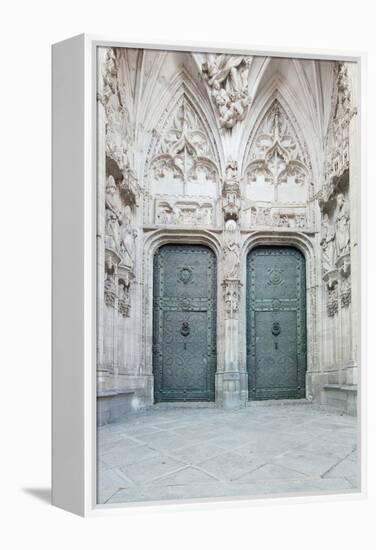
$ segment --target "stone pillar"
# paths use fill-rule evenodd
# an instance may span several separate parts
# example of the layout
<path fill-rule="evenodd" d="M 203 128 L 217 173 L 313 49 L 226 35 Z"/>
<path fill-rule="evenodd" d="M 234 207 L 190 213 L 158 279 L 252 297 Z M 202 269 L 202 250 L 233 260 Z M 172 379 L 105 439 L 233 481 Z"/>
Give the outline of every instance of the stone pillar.
<path fill-rule="evenodd" d="M 235 278 L 228 278 L 222 283 L 225 315 L 224 324 L 224 368 L 222 385 L 223 389 L 223 407 L 226 409 L 236 409 L 245 406 L 243 389 L 244 383 L 244 373 L 241 373 L 240 360 L 240 338 L 239 315 L 239 306 L 241 287 L 242 286 L 240 280 Z"/>
<path fill-rule="evenodd" d="M 239 312 L 240 294 L 242 286 L 240 279 L 240 231 L 239 227 L 240 205 L 241 204 L 237 162 L 229 159 L 226 170 L 226 178 L 222 189 L 224 224 L 223 247 L 223 262 L 224 278 L 222 283 L 223 293 L 224 325 L 224 364 L 220 382 L 223 409 L 237 409 L 246 405 L 247 397 L 247 373 L 242 371 L 240 355 L 241 344 L 240 339 Z"/>

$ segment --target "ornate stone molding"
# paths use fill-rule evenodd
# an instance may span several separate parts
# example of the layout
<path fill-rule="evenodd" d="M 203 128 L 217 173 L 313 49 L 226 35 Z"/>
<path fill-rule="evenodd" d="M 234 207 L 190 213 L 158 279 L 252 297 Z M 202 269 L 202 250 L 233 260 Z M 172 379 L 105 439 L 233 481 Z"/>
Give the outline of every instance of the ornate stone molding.
<path fill-rule="evenodd" d="M 219 118 L 219 123 L 222 128 L 231 129 L 246 117 L 251 100 L 248 89 L 248 80 L 249 68 L 252 61 L 251 57 L 225 55 L 224 54 L 218 55 L 213 56 L 208 56 L 208 60 L 202 64 L 201 69 L 203 75 L 211 92 L 211 96 L 216 108 Z"/>

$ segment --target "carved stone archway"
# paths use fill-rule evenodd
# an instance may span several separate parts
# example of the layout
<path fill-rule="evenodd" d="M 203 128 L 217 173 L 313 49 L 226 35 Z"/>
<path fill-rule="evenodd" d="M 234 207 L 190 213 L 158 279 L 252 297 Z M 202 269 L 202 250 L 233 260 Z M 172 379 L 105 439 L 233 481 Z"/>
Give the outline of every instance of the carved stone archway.
<path fill-rule="evenodd" d="M 142 306 L 143 310 L 142 341 L 143 360 L 142 364 L 143 374 L 148 380 L 148 395 L 150 404 L 153 403 L 153 352 L 152 348 L 153 342 L 153 263 L 154 255 L 159 248 L 166 244 L 188 244 L 192 245 L 199 244 L 206 246 L 214 252 L 216 257 L 217 271 L 217 324 L 216 328 L 217 340 L 216 396 L 215 401 L 219 400 L 217 384 L 217 373 L 223 371 L 224 357 L 222 292 L 221 283 L 223 276 L 222 272 L 221 249 L 221 244 L 217 235 L 205 230 L 188 230 L 184 231 L 177 229 L 162 229 L 145 236 L 143 252 L 143 265 L 144 281 L 142 299 Z"/>

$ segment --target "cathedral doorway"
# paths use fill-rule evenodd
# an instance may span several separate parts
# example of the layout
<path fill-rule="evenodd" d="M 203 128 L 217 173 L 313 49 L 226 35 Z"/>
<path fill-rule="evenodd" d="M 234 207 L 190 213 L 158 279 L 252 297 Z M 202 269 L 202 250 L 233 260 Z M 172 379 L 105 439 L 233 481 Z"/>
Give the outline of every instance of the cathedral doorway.
<path fill-rule="evenodd" d="M 154 257 L 153 304 L 153 352 L 154 396 L 155 402 L 172 401 L 214 401 L 215 391 L 216 349 L 216 296 L 217 290 L 216 255 L 210 248 L 200 245 L 186 245 L 168 244 L 160 247 Z"/>
<path fill-rule="evenodd" d="M 247 362 L 249 393 L 249 399 L 258 400 L 291 398 L 305 398 L 306 352 L 306 305 L 305 260 L 301 252 L 290 246 L 259 246 L 250 251 L 247 258 L 247 293 L 246 297 L 247 319 Z"/>

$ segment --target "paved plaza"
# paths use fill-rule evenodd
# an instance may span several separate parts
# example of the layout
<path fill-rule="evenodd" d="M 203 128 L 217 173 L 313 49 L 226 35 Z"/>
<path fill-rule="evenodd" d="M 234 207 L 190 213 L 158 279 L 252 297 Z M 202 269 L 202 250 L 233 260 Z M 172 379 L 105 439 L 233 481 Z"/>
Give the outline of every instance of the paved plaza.
<path fill-rule="evenodd" d="M 219 497 L 244 497 L 292 493 L 349 492 L 358 489 L 357 440 L 357 418 L 323 411 L 308 403 L 300 401 L 295 403 L 253 404 L 239 411 L 228 411 L 208 406 L 155 405 L 150 411 L 129 415 L 122 423 L 109 424 L 98 429 L 98 504 L 119 503 Z"/>

